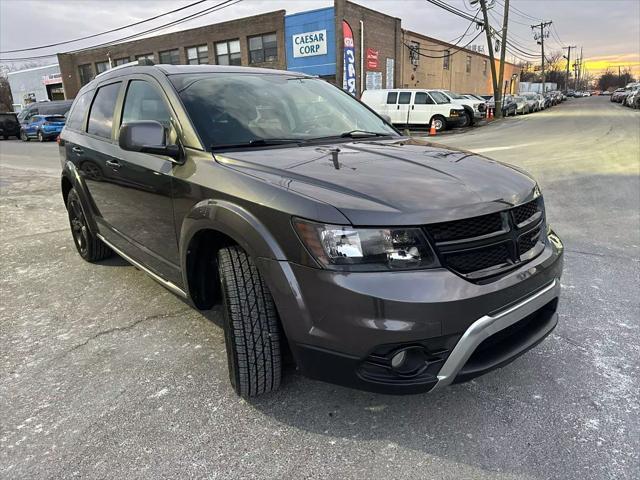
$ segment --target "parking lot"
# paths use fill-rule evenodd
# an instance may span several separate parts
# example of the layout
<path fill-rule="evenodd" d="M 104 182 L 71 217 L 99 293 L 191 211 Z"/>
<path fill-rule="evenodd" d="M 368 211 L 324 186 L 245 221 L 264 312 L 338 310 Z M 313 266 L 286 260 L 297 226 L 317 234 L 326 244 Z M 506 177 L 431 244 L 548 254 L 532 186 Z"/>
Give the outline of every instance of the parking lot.
<path fill-rule="evenodd" d="M 566 245 L 559 326 L 541 345 L 501 370 L 431 395 L 383 396 L 312 381 L 289 370 L 278 392 L 249 402 L 236 397 L 229 383 L 219 311 L 198 312 L 119 257 L 97 264 L 86 264 L 75 251 L 59 189 L 57 144 L 0 140 L 0 225 L 2 238 L 0 271 L 0 478 L 263 478 L 614 479 L 637 478 L 640 471 L 640 146 L 640 111 L 624 108 L 605 97 L 571 99 L 547 111 L 502 121 L 433 139 L 522 167 L 535 175 L 545 196 L 549 221 Z"/>

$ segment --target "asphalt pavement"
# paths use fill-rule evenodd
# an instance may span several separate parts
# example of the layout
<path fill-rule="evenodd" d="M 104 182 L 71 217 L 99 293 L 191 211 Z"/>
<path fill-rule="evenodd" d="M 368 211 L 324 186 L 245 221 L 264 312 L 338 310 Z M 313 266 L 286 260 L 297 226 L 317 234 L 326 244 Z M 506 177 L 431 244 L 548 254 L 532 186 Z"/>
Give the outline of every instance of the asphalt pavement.
<path fill-rule="evenodd" d="M 548 111 L 497 122 L 459 134 L 438 136 L 435 140 L 520 166 L 537 176 L 544 195 L 550 223 L 565 241 L 566 253 L 559 326 L 543 343 L 506 367 L 431 395 L 387 396 L 361 392 L 307 379 L 289 370 L 278 393 L 248 401 L 237 398 L 229 384 L 219 310 L 198 312 L 118 257 L 96 265 L 83 262 L 74 248 L 59 190 L 59 161 L 56 143 L 0 141 L 0 478 L 180 478 L 537 479 L 628 479 L 640 477 L 640 113 L 609 102 L 607 97 L 572 99 Z"/>

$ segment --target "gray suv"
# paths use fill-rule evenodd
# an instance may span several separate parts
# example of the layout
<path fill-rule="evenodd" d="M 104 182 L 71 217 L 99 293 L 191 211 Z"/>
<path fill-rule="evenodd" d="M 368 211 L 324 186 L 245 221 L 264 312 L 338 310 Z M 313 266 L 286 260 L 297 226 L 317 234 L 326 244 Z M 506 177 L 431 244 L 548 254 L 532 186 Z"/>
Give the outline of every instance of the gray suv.
<path fill-rule="evenodd" d="M 61 186 L 75 244 L 81 257 L 92 263 L 116 253 L 201 310 L 222 304 L 230 380 L 239 395 L 254 396 L 278 389 L 285 361 L 292 361 L 305 376 L 376 392 L 409 393 L 432 391 L 503 366 L 542 340 L 556 325 L 563 245 L 546 222 L 543 199 L 535 180 L 522 171 L 477 155 L 402 136 L 392 126 L 352 96 L 322 80 L 293 72 L 236 67 L 151 65 L 122 65 L 98 76 L 78 93 L 59 141 L 62 169 Z"/>

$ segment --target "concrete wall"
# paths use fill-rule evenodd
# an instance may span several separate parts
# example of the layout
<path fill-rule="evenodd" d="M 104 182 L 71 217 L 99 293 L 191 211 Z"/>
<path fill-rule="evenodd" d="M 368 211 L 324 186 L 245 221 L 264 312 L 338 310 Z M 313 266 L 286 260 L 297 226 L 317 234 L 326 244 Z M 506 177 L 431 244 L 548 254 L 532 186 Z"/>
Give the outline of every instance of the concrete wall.
<path fill-rule="evenodd" d="M 401 82 L 401 88 L 429 88 L 446 89 L 461 93 L 472 93 L 482 95 L 493 95 L 490 61 L 489 56 L 465 49 L 457 51 L 461 46 L 456 46 L 404 29 L 401 43 L 410 45 L 414 42 L 420 43 L 420 51 L 423 55 L 418 56 L 418 65 L 412 65 L 409 49 L 403 45 L 402 55 Z M 507 91 L 512 86 L 514 92 L 518 92 L 519 67 L 510 63 L 505 63 L 504 80 L 508 82 Z M 448 70 L 444 68 L 444 58 L 427 58 L 444 56 L 441 51 L 447 49 L 451 51 Z M 467 73 L 467 57 L 471 58 L 471 71 Z M 518 75 L 511 86 L 512 74 Z M 499 68 L 497 60 L 495 69 Z"/>
<path fill-rule="evenodd" d="M 354 37 L 356 62 L 356 79 L 357 91 L 361 93 L 367 71 L 376 71 L 382 73 L 382 88 L 394 88 L 386 83 L 386 58 L 393 59 L 394 63 L 394 87 L 398 86 L 400 75 L 399 61 L 401 53 L 401 20 L 345 0 L 335 0 L 337 62 L 336 83 L 341 87 L 343 80 L 343 43 L 342 20 L 346 20 L 352 28 Z M 366 58 L 361 62 L 368 48 L 379 51 L 379 64 L 377 68 L 368 68 Z M 364 35 L 364 53 L 361 47 L 361 28 L 360 21 L 363 21 Z M 364 62 L 364 73 L 361 66 Z"/>
<path fill-rule="evenodd" d="M 43 81 L 43 77 L 60 73 L 60 68 L 57 64 L 41 67 L 37 67 L 8 73 L 8 79 L 11 89 L 14 104 L 25 105 L 25 97 L 32 93 L 35 95 L 35 101 L 45 101 L 49 99 L 46 87 Z"/>
<path fill-rule="evenodd" d="M 235 20 L 123 43 L 106 47 L 102 47 L 75 53 L 57 54 L 62 75 L 66 98 L 73 99 L 81 87 L 78 66 L 90 63 L 93 75 L 97 74 L 95 63 L 127 57 L 130 61 L 134 61 L 136 55 L 153 53 L 155 62 L 159 63 L 159 52 L 168 50 L 179 49 L 180 64 L 187 64 L 186 48 L 207 44 L 208 48 L 209 64 L 216 64 L 214 44 L 221 41 L 239 39 L 241 48 L 242 65 L 249 65 L 248 37 L 261 34 L 276 32 L 278 45 L 278 61 L 250 65 L 252 66 L 285 69 L 286 65 L 284 30 L 284 9 L 273 12 Z"/>

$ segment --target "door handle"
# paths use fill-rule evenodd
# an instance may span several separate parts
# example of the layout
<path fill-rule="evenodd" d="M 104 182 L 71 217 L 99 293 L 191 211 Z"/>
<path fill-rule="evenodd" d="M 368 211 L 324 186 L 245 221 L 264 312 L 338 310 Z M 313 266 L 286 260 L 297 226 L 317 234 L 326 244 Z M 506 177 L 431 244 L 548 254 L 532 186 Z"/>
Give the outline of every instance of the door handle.
<path fill-rule="evenodd" d="M 122 166 L 121 165 L 117 160 L 107 160 L 106 163 L 106 165 L 114 169 L 118 169 Z"/>
<path fill-rule="evenodd" d="M 411 108 L 413 111 L 415 109 L 415 105 L 412 105 Z"/>
<path fill-rule="evenodd" d="M 400 108 L 400 107 L 398 104 L 397 107 L 398 111 Z"/>
<path fill-rule="evenodd" d="M 84 153 L 84 150 L 82 148 L 75 146 L 72 149 L 73 152 L 80 154 Z"/>

